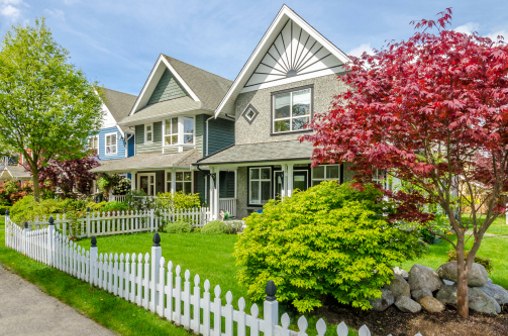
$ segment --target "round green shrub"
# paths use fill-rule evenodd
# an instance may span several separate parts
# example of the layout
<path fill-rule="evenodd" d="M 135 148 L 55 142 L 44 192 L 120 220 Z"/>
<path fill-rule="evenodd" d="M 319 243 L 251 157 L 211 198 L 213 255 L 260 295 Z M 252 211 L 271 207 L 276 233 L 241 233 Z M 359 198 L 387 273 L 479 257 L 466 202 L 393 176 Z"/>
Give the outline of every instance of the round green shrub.
<path fill-rule="evenodd" d="M 221 234 L 230 233 L 230 229 L 229 226 L 222 221 L 218 220 L 214 220 L 209 222 L 202 227 L 201 232 L 203 234 Z"/>
<path fill-rule="evenodd" d="M 419 250 L 418 233 L 403 229 L 387 220 L 387 215 L 392 209 L 387 202 L 383 201 L 381 193 L 369 184 L 360 190 L 350 183 L 339 185 L 335 182 L 324 182 L 305 191 L 296 193 L 280 201 L 272 200 L 265 204 L 262 213 L 254 213 L 245 219 L 247 227 L 235 245 L 235 257 L 240 268 L 239 281 L 247 287 L 249 295 L 256 301 L 264 299 L 266 283 L 272 279 L 277 287 L 277 300 L 291 304 L 301 313 L 308 312 L 323 305 L 323 301 L 334 297 L 337 302 L 364 309 L 371 309 L 370 300 L 381 297 L 381 288 L 390 282 L 393 276 L 392 266 L 415 256 Z"/>
<path fill-rule="evenodd" d="M 188 233 L 192 231 L 192 225 L 188 222 L 183 220 L 179 220 L 181 221 L 171 222 L 166 224 L 164 228 L 164 231 L 168 233 Z"/>
<path fill-rule="evenodd" d="M 104 212 L 121 211 L 125 211 L 129 210 L 129 207 L 127 203 L 125 202 L 113 201 L 109 201 L 111 202 L 104 202 L 104 203 L 100 211 Z"/>

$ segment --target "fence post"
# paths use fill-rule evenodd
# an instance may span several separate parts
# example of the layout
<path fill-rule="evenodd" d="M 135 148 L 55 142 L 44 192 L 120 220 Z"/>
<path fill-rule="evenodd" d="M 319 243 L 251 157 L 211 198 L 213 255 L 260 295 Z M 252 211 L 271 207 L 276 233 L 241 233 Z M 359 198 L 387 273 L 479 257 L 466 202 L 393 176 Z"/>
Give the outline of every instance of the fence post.
<path fill-rule="evenodd" d="M 90 214 L 91 210 L 90 207 L 87 207 L 86 212 L 86 230 L 87 238 L 91 237 L 90 236 L 91 231 L 90 224 L 91 220 L 90 218 Z"/>
<path fill-rule="evenodd" d="M 55 246 L 54 239 L 54 231 L 55 233 L 54 218 L 50 215 L 48 228 L 47 245 L 47 263 L 49 266 L 53 266 L 54 244 Z"/>
<path fill-rule="evenodd" d="M 150 311 L 155 312 L 158 306 L 159 302 L 158 303 L 159 298 L 158 291 L 159 278 L 160 262 L 162 254 L 160 243 L 161 240 L 158 232 L 156 232 L 153 237 L 153 244 L 151 254 L 151 277 L 150 290 L 151 294 L 150 295 L 151 299 L 150 304 Z M 153 209 L 152 212 L 153 215 Z"/>
<path fill-rule="evenodd" d="M 153 232 L 155 231 L 154 214 L 154 209 L 150 209 L 149 220 L 150 220 L 150 231 Z"/>
<path fill-rule="evenodd" d="M 264 302 L 264 311 L 265 333 L 266 336 L 270 336 L 274 335 L 275 326 L 278 324 L 278 303 L 275 296 L 276 292 L 276 287 L 273 281 L 271 280 L 267 282 L 266 291 L 265 289 L 267 295 Z"/>
<path fill-rule="evenodd" d="M 90 258 L 89 263 L 90 270 L 88 282 L 93 285 L 96 284 L 97 268 L 98 253 L 97 240 L 95 236 L 91 236 L 91 245 L 89 254 Z"/>
<path fill-rule="evenodd" d="M 28 237 L 28 232 L 30 231 L 28 222 L 24 222 L 23 237 L 23 248 L 22 252 L 26 255 L 28 254 L 28 244 L 29 246 Z"/>
<path fill-rule="evenodd" d="M 4 220 L 5 226 L 5 242 L 6 246 L 13 248 L 12 243 L 11 231 L 9 210 L 6 210 L 5 215 L 5 222 Z"/>

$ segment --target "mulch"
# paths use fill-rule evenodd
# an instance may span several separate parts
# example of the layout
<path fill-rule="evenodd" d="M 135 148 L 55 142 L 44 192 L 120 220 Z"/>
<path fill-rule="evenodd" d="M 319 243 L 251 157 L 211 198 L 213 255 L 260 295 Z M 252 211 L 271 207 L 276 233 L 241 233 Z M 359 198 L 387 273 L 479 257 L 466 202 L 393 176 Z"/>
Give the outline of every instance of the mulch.
<path fill-rule="evenodd" d="M 402 312 L 393 306 L 382 312 L 372 311 L 363 311 L 344 306 L 329 306 L 320 309 L 316 315 L 325 316 L 327 323 L 335 325 L 343 321 L 350 327 L 357 329 L 365 323 L 373 335 L 385 336 L 389 334 L 396 336 L 414 336 L 418 331 L 424 336 L 504 336 L 508 335 L 508 306 L 504 306 L 502 313 L 496 316 L 492 316 L 476 313 L 471 313 L 468 319 L 461 318 L 453 308 L 449 307 L 444 312 L 437 314 L 433 314 L 423 311 L 416 314 Z"/>

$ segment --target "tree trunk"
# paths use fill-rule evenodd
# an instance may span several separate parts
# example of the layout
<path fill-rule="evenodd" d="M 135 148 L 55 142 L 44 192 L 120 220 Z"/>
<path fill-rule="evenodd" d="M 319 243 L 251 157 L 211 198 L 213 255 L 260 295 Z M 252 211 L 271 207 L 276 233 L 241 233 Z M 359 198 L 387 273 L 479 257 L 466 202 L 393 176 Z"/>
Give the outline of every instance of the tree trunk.
<path fill-rule="evenodd" d="M 37 203 L 40 199 L 40 195 L 39 178 L 39 170 L 37 169 L 32 169 L 32 174 L 33 188 L 34 198 Z"/>
<path fill-rule="evenodd" d="M 457 232 L 457 243 L 456 247 L 457 259 L 457 309 L 460 316 L 464 318 L 469 318 L 468 293 L 468 283 L 467 281 L 469 270 L 464 254 L 464 232 L 462 229 L 461 232 Z"/>

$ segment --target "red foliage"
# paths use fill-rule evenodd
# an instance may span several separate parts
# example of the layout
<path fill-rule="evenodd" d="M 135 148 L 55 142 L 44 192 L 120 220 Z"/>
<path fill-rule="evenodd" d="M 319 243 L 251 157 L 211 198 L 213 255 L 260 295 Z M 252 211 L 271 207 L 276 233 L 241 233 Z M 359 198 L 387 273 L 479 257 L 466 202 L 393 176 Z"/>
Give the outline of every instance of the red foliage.
<path fill-rule="evenodd" d="M 363 54 L 361 58 L 354 58 L 348 73 L 340 78 L 350 89 L 337 95 L 329 112 L 316 115 L 311 124 L 316 133 L 302 137 L 314 143 L 313 164 L 340 162 L 354 162 L 359 181 L 371 180 L 373 169 L 388 169 L 390 173 L 403 180 L 414 183 L 430 193 L 432 200 L 437 201 L 443 206 L 451 201 L 448 197 L 457 185 L 456 177 L 460 176 L 464 182 L 481 184 L 490 196 L 489 209 L 495 211 L 503 210 L 499 207 L 501 190 L 507 188 L 508 164 L 508 48 L 501 38 L 497 41 L 476 34 L 469 35 L 445 29 L 451 19 L 451 9 L 446 9 L 436 22 L 432 20 L 422 20 L 414 24 L 417 31 L 406 41 L 391 43 L 373 55 Z M 417 203 L 422 200 L 413 199 Z"/>
<path fill-rule="evenodd" d="M 66 196 L 70 195 L 74 190 L 80 193 L 87 194 L 90 190 L 96 174 L 89 172 L 89 170 L 99 165 L 96 158 L 91 156 L 89 156 L 84 158 L 64 161 L 50 160 L 47 166 L 43 168 L 40 174 L 41 187 L 46 187 L 45 182 L 49 181 L 52 188 L 59 187 Z"/>

